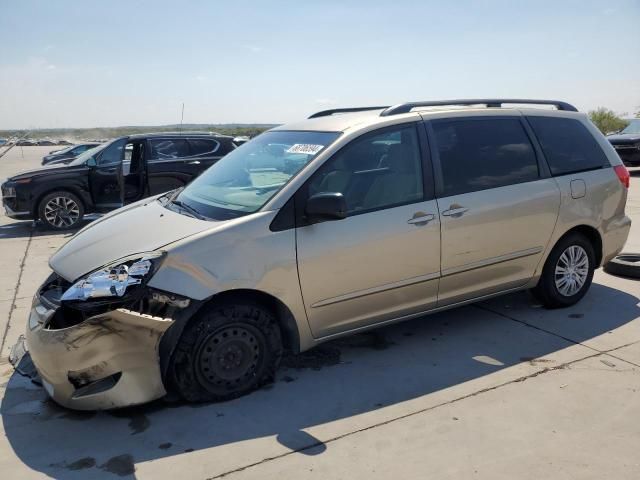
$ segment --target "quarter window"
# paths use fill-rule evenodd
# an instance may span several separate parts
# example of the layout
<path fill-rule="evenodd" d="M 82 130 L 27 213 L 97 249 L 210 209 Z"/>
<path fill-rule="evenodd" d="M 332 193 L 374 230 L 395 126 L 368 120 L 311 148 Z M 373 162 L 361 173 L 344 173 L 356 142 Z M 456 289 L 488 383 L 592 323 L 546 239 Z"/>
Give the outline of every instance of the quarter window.
<path fill-rule="evenodd" d="M 434 121 L 433 126 L 436 147 L 439 154 L 443 180 L 443 196 L 449 196 L 536 180 L 539 176 L 538 164 L 533 147 L 519 119 L 492 118 L 488 119 L 473 119 Z"/>
<path fill-rule="evenodd" d="M 416 129 L 414 124 L 385 130 L 379 133 L 368 134 L 353 141 L 337 153 L 315 173 L 308 186 L 310 195 L 318 193 L 342 193 L 345 198 L 349 214 L 376 210 L 423 200 L 423 185 L 421 160 Z"/>
<path fill-rule="evenodd" d="M 607 158 L 595 139 L 587 129 L 580 121 L 568 118 L 546 117 L 531 116 L 527 118 L 533 129 L 540 143 L 551 171 L 554 176 L 595 169 L 608 165 Z"/>
<path fill-rule="evenodd" d="M 218 149 L 219 145 L 217 141 L 209 139 L 190 139 L 189 141 L 191 148 L 191 156 L 201 155 L 215 152 Z"/>
<path fill-rule="evenodd" d="M 189 156 L 189 147 L 186 139 L 154 139 L 150 141 L 151 145 L 151 154 L 150 158 L 154 160 L 162 160 L 175 159 Z"/>

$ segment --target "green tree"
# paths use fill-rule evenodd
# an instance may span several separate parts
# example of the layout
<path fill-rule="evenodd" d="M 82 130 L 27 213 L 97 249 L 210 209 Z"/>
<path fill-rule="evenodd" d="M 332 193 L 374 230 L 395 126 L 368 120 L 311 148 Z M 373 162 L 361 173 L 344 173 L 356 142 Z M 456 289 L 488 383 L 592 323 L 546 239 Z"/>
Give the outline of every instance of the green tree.
<path fill-rule="evenodd" d="M 589 116 L 592 122 L 598 127 L 601 132 L 605 134 L 618 131 L 624 128 L 628 125 L 628 121 L 621 118 L 611 110 L 604 107 L 600 107 L 597 109 L 589 112 Z"/>

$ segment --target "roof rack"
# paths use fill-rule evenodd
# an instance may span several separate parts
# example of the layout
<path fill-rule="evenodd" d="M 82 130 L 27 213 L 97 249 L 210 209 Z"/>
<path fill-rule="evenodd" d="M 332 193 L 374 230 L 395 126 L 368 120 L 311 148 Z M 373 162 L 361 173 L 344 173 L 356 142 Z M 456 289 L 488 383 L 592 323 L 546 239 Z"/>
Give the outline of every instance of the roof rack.
<path fill-rule="evenodd" d="M 578 112 L 578 110 L 572 105 L 563 101 L 547 100 L 515 99 L 463 99 L 459 100 L 448 100 L 432 101 L 410 102 L 405 103 L 386 108 L 379 116 L 388 116 L 398 114 L 411 112 L 413 108 L 421 107 L 440 106 L 453 106 L 480 105 L 484 104 L 488 108 L 492 107 L 497 108 L 501 108 L 503 104 L 523 104 L 546 105 L 554 105 L 558 110 Z"/>
<path fill-rule="evenodd" d="M 331 109 L 317 112 L 308 117 L 308 119 L 316 118 L 333 115 L 337 113 L 348 113 L 364 111 L 379 110 L 388 109 L 392 107 L 386 106 L 371 106 L 369 107 L 361 107 L 343 108 Z"/>

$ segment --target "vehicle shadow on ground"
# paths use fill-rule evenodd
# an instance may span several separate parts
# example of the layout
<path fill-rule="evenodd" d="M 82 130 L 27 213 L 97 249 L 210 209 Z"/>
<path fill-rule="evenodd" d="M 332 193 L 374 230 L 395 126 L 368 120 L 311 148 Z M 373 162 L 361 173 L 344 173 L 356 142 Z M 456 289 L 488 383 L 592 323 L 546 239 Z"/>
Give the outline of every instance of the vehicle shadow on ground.
<path fill-rule="evenodd" d="M 303 430 L 342 419 L 357 422 L 357 415 L 420 397 L 491 374 L 523 362 L 534 364 L 538 358 L 611 331 L 640 316 L 637 298 L 621 291 L 595 283 L 586 298 L 571 309 L 543 311 L 527 293 L 518 293 L 480 304 L 440 313 L 331 342 L 298 356 L 286 358 L 274 384 L 240 399 L 218 404 L 188 405 L 157 402 L 145 406 L 110 412 L 76 412 L 60 408 L 48 400 L 44 391 L 16 373 L 10 378 L 0 409 L 6 437 L 19 459 L 30 468 L 56 478 L 92 478 L 135 475 L 135 464 L 193 451 L 261 438 L 274 446 L 272 438 L 289 449 L 307 455 L 320 455 L 329 447 Z M 566 324 L 575 326 L 555 336 L 511 318 L 542 316 L 547 330 L 562 330 Z M 488 309 L 508 308 L 509 315 L 498 315 Z M 539 367 L 550 367 L 555 363 L 538 363 Z"/>
<path fill-rule="evenodd" d="M 52 236 L 72 236 L 97 217 L 89 217 L 81 221 L 77 228 L 66 230 L 55 230 L 48 228 L 39 222 L 35 222 L 31 220 L 27 221 L 15 221 L 12 223 L 5 223 L 0 226 L 0 239 L 17 239 L 33 237 Z"/>

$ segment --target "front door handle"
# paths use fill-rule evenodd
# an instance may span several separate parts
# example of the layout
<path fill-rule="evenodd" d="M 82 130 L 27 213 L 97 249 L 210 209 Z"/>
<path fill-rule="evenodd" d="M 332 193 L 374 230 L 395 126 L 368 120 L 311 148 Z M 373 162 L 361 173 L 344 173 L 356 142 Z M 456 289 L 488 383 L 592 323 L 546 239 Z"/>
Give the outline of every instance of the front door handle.
<path fill-rule="evenodd" d="M 469 210 L 465 207 L 455 206 L 455 208 L 451 208 L 440 213 L 444 216 L 450 216 L 456 218 L 460 217 Z"/>
<path fill-rule="evenodd" d="M 407 223 L 416 225 L 420 226 L 421 225 L 425 225 L 431 221 L 434 220 L 435 216 L 434 214 L 427 214 L 423 212 L 418 212 L 414 214 L 413 218 L 407 221 Z"/>
<path fill-rule="evenodd" d="M 189 164 L 199 165 L 200 163 L 200 161 L 198 160 L 194 160 L 196 161 L 190 161 Z"/>

